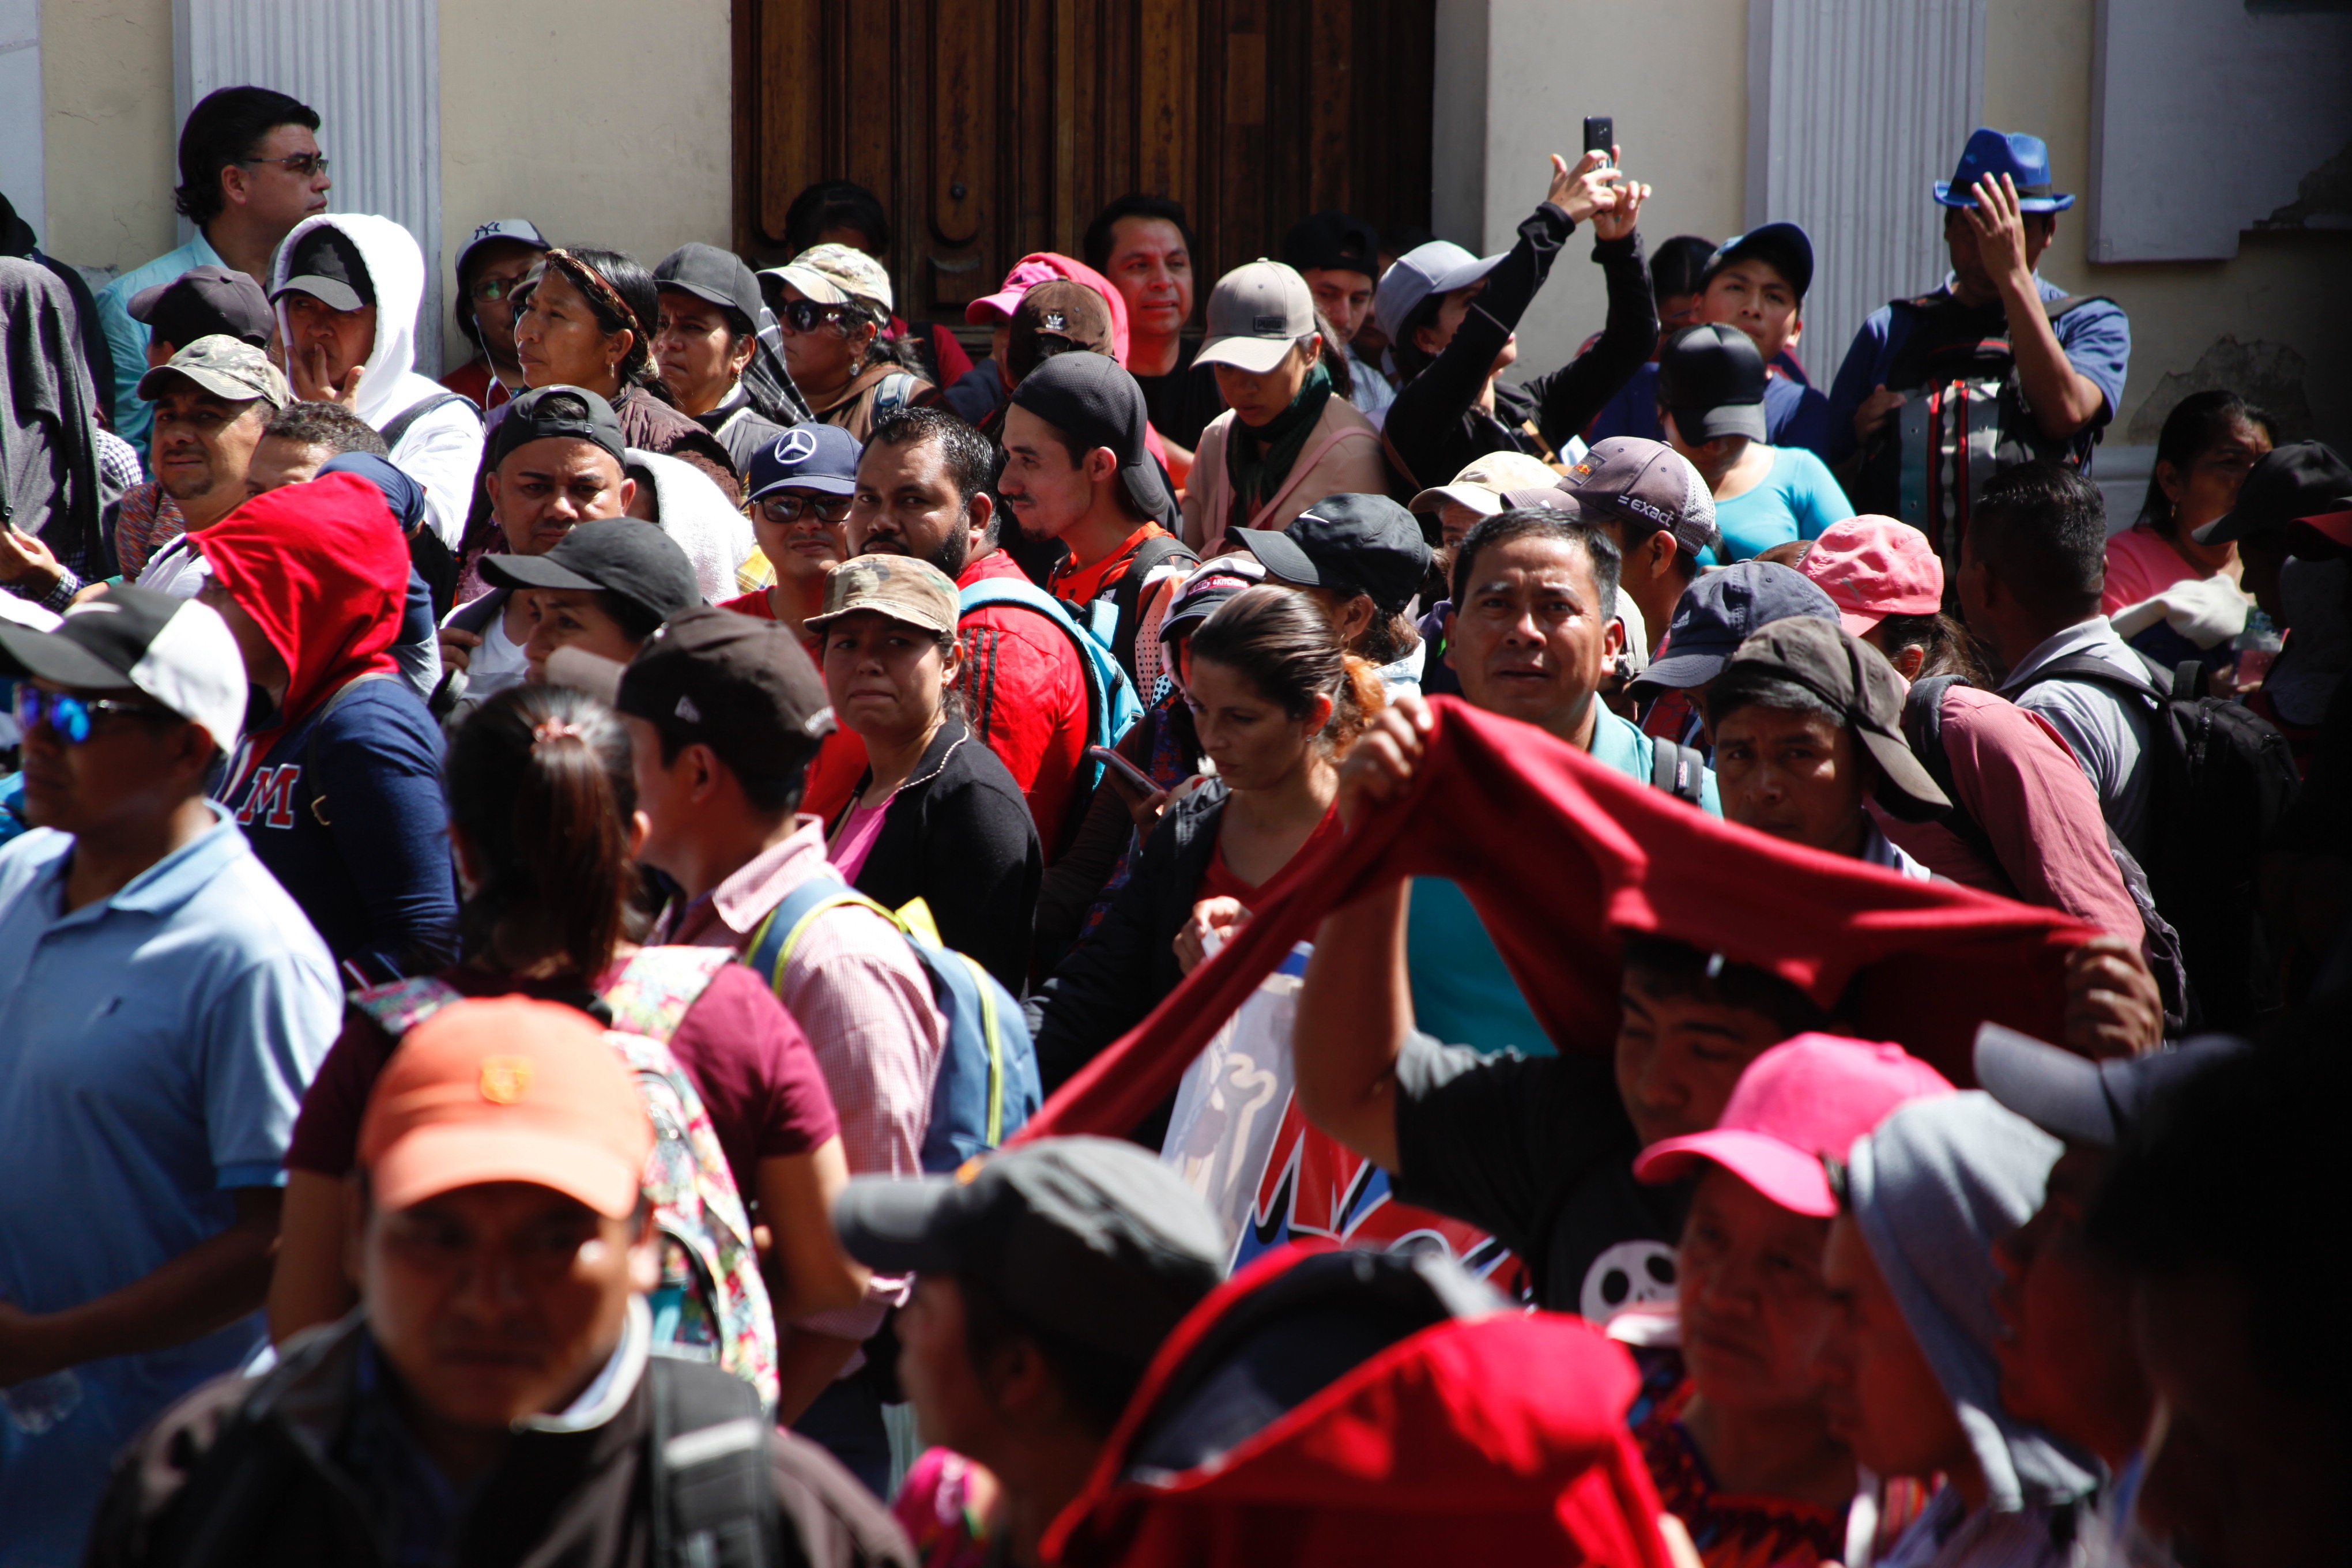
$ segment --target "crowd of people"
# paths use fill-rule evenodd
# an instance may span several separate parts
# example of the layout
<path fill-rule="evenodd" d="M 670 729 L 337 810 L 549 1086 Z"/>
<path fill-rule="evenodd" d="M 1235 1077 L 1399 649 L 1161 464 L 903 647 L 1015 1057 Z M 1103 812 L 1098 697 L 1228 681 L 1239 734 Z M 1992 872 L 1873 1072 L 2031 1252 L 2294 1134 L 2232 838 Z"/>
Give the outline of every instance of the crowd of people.
<path fill-rule="evenodd" d="M 883 204 L 838 181 L 793 202 L 780 265 L 689 242 L 656 263 L 493 217 L 457 248 L 454 300 L 472 357 L 438 382 L 415 356 L 427 258 L 392 219 L 336 212 L 318 113 L 248 86 L 206 97 L 183 128 L 177 205 L 195 237 L 98 291 L 0 213 L 0 1564 L 1576 1562 L 1717 1568 L 2310 1564 L 2338 1560 L 2326 1479 L 2352 1457 L 2352 1394 L 2322 1280 L 2352 996 L 2352 468 L 2228 390 L 2171 409 L 2138 518 L 2114 531 L 2091 470 L 2127 375 L 2128 320 L 2040 277 L 2065 195 L 2036 137 L 1979 129 L 1937 182 L 1951 274 L 1862 322 L 1824 392 L 1798 358 L 1815 253 L 1795 223 L 1645 246 L 1620 148 L 1565 158 L 1501 255 L 1318 212 L 1196 299 L 1193 233 L 1164 195 L 1111 202 L 1074 256 L 1028 254 L 953 327 L 900 318 Z M 1241 998 L 1278 997 L 1294 1112 L 1382 1182 L 1348 1203 L 1417 1205 L 1483 1240 L 1260 1251 L 1171 1148 L 1167 1031 L 1223 1028 Z M 1568 363 L 1520 375 L 1516 327 L 1580 227 L 1607 283 L 1606 320 Z"/>

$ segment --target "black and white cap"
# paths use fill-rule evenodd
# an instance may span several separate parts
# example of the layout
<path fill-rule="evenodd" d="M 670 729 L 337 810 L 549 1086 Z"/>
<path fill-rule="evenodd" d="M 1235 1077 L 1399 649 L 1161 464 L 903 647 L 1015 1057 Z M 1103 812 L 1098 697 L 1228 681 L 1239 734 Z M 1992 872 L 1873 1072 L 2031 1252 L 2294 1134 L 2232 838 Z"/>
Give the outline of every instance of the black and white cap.
<path fill-rule="evenodd" d="M 44 680 L 79 691 L 134 690 L 202 728 L 226 754 L 236 750 L 249 696 L 243 660 L 224 619 L 208 605 L 150 589 L 119 585 L 68 610 L 53 630 L 44 632 L 0 619 L 0 674 Z"/>

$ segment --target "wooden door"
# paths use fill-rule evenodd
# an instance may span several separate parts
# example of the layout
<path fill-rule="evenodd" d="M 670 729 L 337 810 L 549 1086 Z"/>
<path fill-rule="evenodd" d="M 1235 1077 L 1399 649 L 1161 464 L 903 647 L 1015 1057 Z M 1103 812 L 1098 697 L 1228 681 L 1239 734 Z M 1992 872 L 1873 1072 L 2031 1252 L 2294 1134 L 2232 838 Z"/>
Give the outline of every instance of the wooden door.
<path fill-rule="evenodd" d="M 963 303 L 992 291 L 1021 254 L 1050 248 L 1077 257 L 1087 221 L 1105 202 L 1131 191 L 1170 195 L 1184 204 L 1196 231 L 1201 296 L 1224 269 L 1276 250 L 1288 226 L 1314 210 L 1342 207 L 1385 228 L 1429 221 L 1434 0 L 736 0 L 737 247 L 764 261 L 783 256 L 785 210 L 801 189 L 821 179 L 849 179 L 875 190 L 892 215 L 891 268 L 903 316 L 961 324 Z"/>

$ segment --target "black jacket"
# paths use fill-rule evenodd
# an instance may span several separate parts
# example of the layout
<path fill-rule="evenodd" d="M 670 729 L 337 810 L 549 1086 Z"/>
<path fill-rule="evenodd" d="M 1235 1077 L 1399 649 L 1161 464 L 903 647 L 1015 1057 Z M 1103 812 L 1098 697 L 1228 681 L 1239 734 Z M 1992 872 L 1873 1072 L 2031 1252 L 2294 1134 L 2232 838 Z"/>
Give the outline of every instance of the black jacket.
<path fill-rule="evenodd" d="M 1026 986 L 1035 904 L 1043 871 L 1042 851 L 1026 800 L 1003 764 L 960 720 L 950 717 L 888 805 L 882 826 L 854 882 L 857 889 L 893 910 L 919 897 L 928 903 L 943 943 L 978 961 L 1017 996 Z M 861 795 L 872 777 L 868 772 L 856 787 Z"/>
<path fill-rule="evenodd" d="M 1487 373 L 1542 283 L 1574 226 L 1564 211 L 1546 201 L 1519 226 L 1519 240 L 1487 276 L 1485 286 L 1446 348 L 1400 391 L 1382 426 L 1393 456 L 1402 461 L 1414 488 L 1443 486 L 1476 458 L 1501 450 L 1556 453 L 1588 425 L 1655 351 L 1659 327 L 1638 233 L 1618 241 L 1596 241 L 1591 258 L 1605 270 L 1609 305 L 1601 339 L 1560 370 L 1496 388 L 1496 413 L 1490 416 L 1475 406 Z M 1540 442 L 1521 428 L 1531 421 L 1540 434 Z"/>
<path fill-rule="evenodd" d="M 1128 880 L 1096 929 L 1081 941 L 1029 1005 L 1045 1091 L 1049 1095 L 1107 1047 L 1143 1019 L 1182 979 L 1171 944 L 1197 902 L 1199 886 L 1214 856 L 1228 788 L 1222 780 L 1213 779 L 1171 808 L 1148 838 Z"/>
<path fill-rule="evenodd" d="M 362 1399 L 359 1383 L 365 1330 L 358 1316 L 291 1342 L 278 1366 L 257 1379 L 232 1373 L 200 1387 L 166 1411 L 120 1458 L 93 1529 L 86 1568 L 303 1568 L 328 1563 L 361 1568 L 393 1563 L 390 1532 L 352 1458 Z M 654 1568 L 647 1491 L 654 1379 L 734 1381 L 714 1367 L 656 1355 L 622 1406 L 602 1424 L 577 1432 L 521 1432 L 462 1527 L 457 1560 L 466 1566 L 565 1564 L 569 1568 Z M 769 1456 L 786 1564 L 912 1564 L 915 1558 L 890 1516 L 828 1454 L 791 1432 L 772 1433 Z"/>

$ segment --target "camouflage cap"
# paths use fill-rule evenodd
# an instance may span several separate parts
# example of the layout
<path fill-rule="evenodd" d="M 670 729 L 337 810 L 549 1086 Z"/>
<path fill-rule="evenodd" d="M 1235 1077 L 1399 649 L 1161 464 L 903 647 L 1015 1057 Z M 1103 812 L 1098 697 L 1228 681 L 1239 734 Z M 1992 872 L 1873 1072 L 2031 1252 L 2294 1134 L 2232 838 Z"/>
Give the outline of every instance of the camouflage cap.
<path fill-rule="evenodd" d="M 284 409 L 292 400 L 285 375 L 268 358 L 265 350 L 231 336 L 217 334 L 205 336 L 178 350 L 165 365 L 150 370 L 138 384 L 137 395 L 149 402 L 159 396 L 164 377 L 177 375 L 222 398 L 241 402 L 263 399 L 275 409 Z"/>
<path fill-rule="evenodd" d="M 793 286 L 803 297 L 824 304 L 856 304 L 865 307 L 879 320 L 887 320 L 894 309 L 894 296 L 888 274 L 878 260 L 845 244 L 826 243 L 805 249 L 782 267 L 765 269 L 761 276 L 775 278 Z"/>
<path fill-rule="evenodd" d="M 845 616 L 866 610 L 949 638 L 956 635 L 960 609 L 958 591 L 953 582 L 930 563 L 906 556 L 876 554 L 861 556 L 841 565 L 827 578 L 823 614 L 806 618 L 806 627 L 816 631 Z"/>

